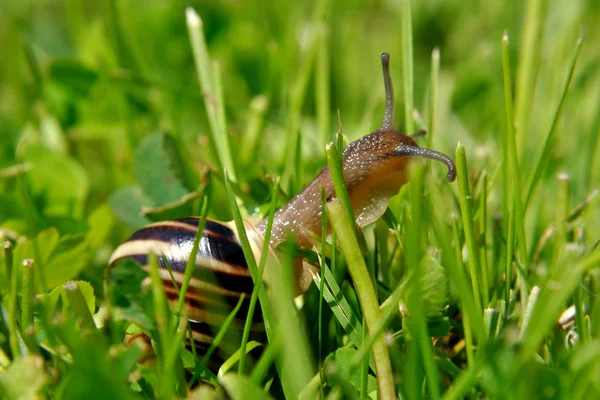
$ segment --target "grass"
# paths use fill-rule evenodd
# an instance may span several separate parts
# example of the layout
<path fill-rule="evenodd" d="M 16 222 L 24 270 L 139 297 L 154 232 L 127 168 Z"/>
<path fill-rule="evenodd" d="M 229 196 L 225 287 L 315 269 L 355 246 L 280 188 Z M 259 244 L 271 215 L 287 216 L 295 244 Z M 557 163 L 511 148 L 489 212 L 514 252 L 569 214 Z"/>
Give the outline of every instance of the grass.
<path fill-rule="evenodd" d="M 600 268 L 599 135 L 600 118 L 598 56 L 593 45 L 600 39 L 600 8 L 590 2 L 564 3 L 532 0 L 502 8 L 454 0 L 438 4 L 317 1 L 313 4 L 251 3 L 218 5 L 208 2 L 149 4 L 112 0 L 108 7 L 74 0 L 34 4 L 9 1 L 0 5 L 0 49 L 4 62 L 0 74 L 0 267 L 0 398 L 245 398 L 251 395 L 278 398 L 597 398 L 600 361 Z M 267 277 L 248 297 L 250 313 L 263 312 L 267 339 L 260 344 L 251 336 L 251 315 L 232 345 L 228 339 L 235 320 L 245 320 L 241 299 L 215 334 L 220 345 L 238 351 L 216 372 L 208 368 L 210 360 L 182 345 L 191 338 L 184 299 L 193 278 L 189 264 L 181 286 L 173 283 L 180 302 L 169 308 L 156 258 L 150 257 L 148 274 L 131 264 L 106 271 L 110 253 L 135 230 L 150 222 L 196 214 L 223 221 L 234 220 L 254 281 Z M 380 127 L 384 101 L 379 54 L 391 53 L 391 71 L 396 88 L 396 128 L 409 133 L 426 126 L 428 133 L 418 144 L 453 156 L 457 165 L 457 183 L 446 183 L 444 170 L 436 163 L 414 163 L 410 183 L 392 198 L 384 217 L 369 227 L 356 230 L 338 166 L 342 146 Z M 309 263 L 322 267 L 301 299 L 295 297 L 292 267 L 296 249 L 285 247 L 275 259 L 263 242 L 253 242 L 252 222 L 271 216 L 328 162 L 339 198 L 321 216 L 333 226 L 331 239 L 315 238 L 315 247 L 302 253 Z M 561 329 L 557 318 L 572 304 L 576 312 L 571 325 Z M 218 353 L 216 342 L 207 352 Z"/>

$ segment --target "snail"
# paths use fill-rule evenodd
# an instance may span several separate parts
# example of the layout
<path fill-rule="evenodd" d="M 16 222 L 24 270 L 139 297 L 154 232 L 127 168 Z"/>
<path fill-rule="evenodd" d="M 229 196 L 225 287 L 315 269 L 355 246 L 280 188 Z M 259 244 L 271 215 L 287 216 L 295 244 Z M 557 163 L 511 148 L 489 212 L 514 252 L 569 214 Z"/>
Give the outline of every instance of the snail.
<path fill-rule="evenodd" d="M 385 110 L 381 128 L 345 146 L 342 158 L 343 177 L 359 227 L 364 226 L 378 219 L 386 210 L 390 196 L 396 194 L 408 178 L 408 164 L 413 157 L 433 159 L 444 163 L 448 169 L 446 177 L 451 183 L 455 178 L 455 165 L 449 157 L 441 153 L 419 147 L 413 138 L 424 135 L 424 131 L 408 136 L 394 130 L 394 99 L 391 78 L 389 72 L 389 54 L 381 54 L 385 92 Z M 195 270 L 186 297 L 187 314 L 192 327 L 195 345 L 200 353 L 210 346 L 212 337 L 238 301 L 242 293 L 246 295 L 241 309 L 236 316 L 237 325 L 242 328 L 250 299 L 253 283 L 233 222 L 225 223 L 208 219 L 200 241 Z M 177 283 L 181 283 L 200 220 L 196 216 L 151 224 L 137 231 L 114 251 L 109 261 L 110 266 L 125 258 L 133 260 L 146 267 L 148 252 L 155 252 L 159 257 L 160 270 L 168 299 L 176 303 L 178 297 L 170 273 L 166 268 L 168 264 Z M 298 246 L 309 248 L 311 235 L 322 235 L 321 208 L 321 188 L 323 188 L 328 202 L 335 198 L 335 191 L 329 169 L 326 165 L 307 186 L 284 206 L 275 213 L 270 240 L 270 248 L 274 249 L 293 233 Z M 295 263 L 296 290 L 300 294 L 307 289 L 313 279 L 306 263 Z M 256 251 L 261 248 L 267 225 L 267 218 L 253 226 L 246 222 L 248 235 Z M 254 312 L 253 331 L 261 332 L 262 324 L 261 311 Z"/>

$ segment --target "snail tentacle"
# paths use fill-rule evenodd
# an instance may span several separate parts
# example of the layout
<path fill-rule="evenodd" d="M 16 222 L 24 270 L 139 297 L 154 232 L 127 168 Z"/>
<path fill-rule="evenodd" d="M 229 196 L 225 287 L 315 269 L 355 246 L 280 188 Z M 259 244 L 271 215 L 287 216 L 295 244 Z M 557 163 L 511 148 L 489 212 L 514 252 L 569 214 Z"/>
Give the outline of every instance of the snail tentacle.
<path fill-rule="evenodd" d="M 389 65 L 390 55 L 387 53 L 383 53 L 381 56 L 382 67 L 383 71 L 385 94 L 385 109 L 381 130 L 393 130 L 395 123 L 394 96 L 393 87 L 389 70 Z"/>
<path fill-rule="evenodd" d="M 442 153 L 432 150 L 415 146 L 406 145 L 402 145 L 393 152 L 394 155 L 408 157 L 419 157 L 426 158 L 434 160 L 439 161 L 446 165 L 448 169 L 448 171 L 446 175 L 446 179 L 450 182 L 454 182 L 456 175 L 456 168 L 454 162 L 449 157 Z"/>

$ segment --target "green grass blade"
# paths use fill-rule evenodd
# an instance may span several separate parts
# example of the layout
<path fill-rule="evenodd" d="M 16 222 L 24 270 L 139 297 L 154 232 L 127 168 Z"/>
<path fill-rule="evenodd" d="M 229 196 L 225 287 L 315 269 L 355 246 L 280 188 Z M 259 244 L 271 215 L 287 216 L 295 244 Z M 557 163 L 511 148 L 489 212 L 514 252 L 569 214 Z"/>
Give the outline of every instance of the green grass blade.
<path fill-rule="evenodd" d="M 281 343 L 280 335 L 276 334 L 274 338 L 270 341 L 258 362 L 257 363 L 251 374 L 251 378 L 255 383 L 260 384 L 263 382 L 268 372 L 268 370 L 276 358 L 277 355 L 280 351 L 280 341 Z"/>
<path fill-rule="evenodd" d="M 36 340 L 34 327 L 33 306 L 32 302 L 35 298 L 34 265 L 34 261 L 31 259 L 27 259 L 23 261 L 22 268 L 22 284 L 21 307 L 21 321 L 20 325 L 23 338 L 26 343 L 30 353 L 37 353 L 38 346 Z"/>
<path fill-rule="evenodd" d="M 255 285 L 257 284 L 258 274 L 258 269 L 255 257 L 247 235 L 245 226 L 240 213 L 231 184 L 226 171 L 225 172 L 225 184 L 237 231 L 244 254 Z M 303 381 L 303 376 L 295 377 L 293 373 L 285 363 L 280 361 L 277 357 L 277 367 L 285 395 L 289 398 L 295 398 L 303 386 L 297 383 Z M 265 324 L 265 329 L 269 340 L 273 339 L 275 332 L 275 328 L 277 325 L 275 317 L 276 310 L 272 310 L 263 285 L 261 285 L 259 289 L 258 295 Z M 281 270 L 282 266 L 276 265 L 273 268 L 274 271 Z M 281 340 L 290 341 L 289 336 Z M 310 380 L 310 375 L 305 381 Z M 277 262 L 274 259 L 269 262 Z"/>
<path fill-rule="evenodd" d="M 318 312 L 318 349 L 319 371 L 319 375 L 321 382 L 324 382 L 323 370 L 323 366 L 322 362 L 323 358 L 323 305 L 325 285 L 325 279 L 320 279 L 323 273 L 322 272 L 327 268 L 326 261 L 327 242 L 326 233 L 328 230 L 328 223 L 326 205 L 326 196 L 325 189 L 321 186 L 321 233 L 322 231 L 321 240 L 321 251 L 319 259 L 321 272 L 319 276 L 320 281 L 318 286 L 320 295 L 319 297 Z M 320 387 L 320 396 L 324 399 L 324 394 L 322 384 Z"/>
<path fill-rule="evenodd" d="M 72 310 L 84 334 L 89 333 L 97 328 L 96 327 L 95 323 L 86 303 L 85 299 L 77 283 L 73 281 L 69 281 L 63 285 L 64 290 Z"/>
<path fill-rule="evenodd" d="M 216 136 L 217 142 L 217 147 L 219 150 L 219 158 L 223 160 L 222 163 L 224 167 L 228 170 L 231 178 L 235 181 L 237 176 L 236 165 L 233 160 L 231 148 L 229 141 L 229 135 L 227 127 L 227 123 L 225 105 L 225 98 L 223 94 L 223 86 L 220 63 L 213 61 L 212 64 L 212 72 L 214 92 L 217 110 L 216 110 L 219 130 Z"/>
<path fill-rule="evenodd" d="M 543 172 L 551 152 L 553 142 L 553 138 L 557 129 L 558 123 L 562 114 L 562 110 L 567 97 L 581 49 L 583 41 L 583 34 L 577 40 L 573 56 L 570 65 L 566 81 L 557 107 L 555 111 L 550 129 L 545 139 L 542 151 L 538 159 L 532 176 L 529 182 L 525 199 L 524 208 L 526 211 L 533 195 L 540 181 Z"/>
<path fill-rule="evenodd" d="M 202 198 L 202 202 L 200 207 L 201 211 L 201 217 L 193 244 L 189 259 L 187 261 L 185 269 L 183 281 L 182 280 L 176 311 L 176 315 L 181 317 L 185 303 L 186 295 L 189 287 L 189 283 L 196 270 L 196 259 L 200 241 L 205 229 L 209 203 L 209 194 L 207 192 Z M 174 285 L 177 282 L 173 279 Z"/>
<path fill-rule="evenodd" d="M 510 202 L 508 218 L 508 232 L 506 241 L 505 270 L 505 303 L 508 308 L 511 301 L 510 297 L 512 288 L 512 272 L 514 248 L 515 238 L 514 240 L 515 232 L 515 219 L 514 200 Z"/>
<path fill-rule="evenodd" d="M 568 228 L 566 220 L 571 208 L 571 179 L 569 175 L 565 173 L 559 173 L 556 177 L 557 184 L 556 197 L 556 202 L 555 219 L 554 223 L 555 229 L 553 245 L 553 252 L 551 260 L 551 268 L 555 268 L 565 251 L 565 247 L 568 241 Z"/>
<path fill-rule="evenodd" d="M 330 111 L 331 105 L 331 93 L 330 84 L 331 80 L 330 73 L 330 47 L 329 43 L 330 39 L 329 31 L 329 27 L 324 24 L 319 25 L 318 50 L 316 60 L 315 83 L 315 95 L 316 111 L 320 134 L 320 142 L 324 145 L 329 141 L 330 137 L 331 115 Z"/>
<path fill-rule="evenodd" d="M 429 103 L 428 124 L 427 147 L 431 149 L 436 128 L 436 110 L 438 98 L 439 75 L 440 63 L 440 49 L 437 47 L 432 50 L 431 61 L 430 84 Z"/>
<path fill-rule="evenodd" d="M 452 226 L 448 228 L 447 221 L 448 217 L 444 208 L 435 206 L 431 209 L 433 214 L 431 221 L 436 238 L 442 251 L 442 263 L 447 268 L 451 282 L 457 287 L 456 293 L 460 300 L 460 303 L 465 314 L 470 317 L 471 327 L 475 337 L 480 344 L 484 343 L 486 339 L 485 331 L 481 316 L 478 311 L 467 273 L 462 262 L 461 252 L 462 244 L 459 240 L 458 235 L 458 221 L 456 217 L 453 218 Z M 431 205 L 444 204 L 438 189 L 430 192 L 432 198 Z"/>
<path fill-rule="evenodd" d="M 212 354 L 217 348 L 225 336 L 234 319 L 242 305 L 245 298 L 245 294 L 242 294 L 239 299 L 236 305 L 228 315 L 217 333 L 212 341 L 211 345 L 202 358 L 200 365 L 196 369 L 198 372 L 204 369 Z"/>
<path fill-rule="evenodd" d="M 327 160 L 337 196 L 343 207 L 350 221 L 355 221 L 353 210 L 348 193 L 345 186 L 340 155 L 336 146 L 332 143 L 328 143 L 326 147 Z"/>
<path fill-rule="evenodd" d="M 8 281 L 11 282 L 12 276 L 14 258 L 13 249 L 11 242 L 7 241 L 3 243 L 4 262 L 5 268 L 5 273 Z"/>
<path fill-rule="evenodd" d="M 411 211 L 411 217 L 408 222 L 407 231 L 405 238 L 405 247 L 412 250 L 406 253 L 407 268 L 409 272 L 408 294 L 406 301 L 410 314 L 405 320 L 407 324 L 402 326 L 410 332 L 409 337 L 416 341 L 418 352 L 424 369 L 429 393 L 432 399 L 440 399 L 440 379 L 438 371 L 433 359 L 433 351 L 423 308 L 420 289 L 422 252 L 421 247 L 422 232 L 427 232 L 427 218 L 423 215 L 424 181 L 424 167 L 414 168 L 411 178 L 410 189 Z M 412 367 L 420 369 L 420 362 Z M 413 375 L 417 376 L 419 372 L 415 371 Z M 408 348 L 410 352 L 410 342 Z"/>
<path fill-rule="evenodd" d="M 370 334 L 375 332 L 380 319 L 379 307 L 376 294 L 364 260 L 362 256 L 354 230 L 353 219 L 349 218 L 352 210 L 345 210 L 342 202 L 335 201 L 327 206 L 330 221 L 338 237 L 342 251 L 348 264 L 348 269 L 355 285 L 360 301 L 363 312 Z M 373 343 L 373 355 L 379 387 L 379 394 L 381 399 L 395 399 L 395 388 L 388 351 L 382 337 Z M 344 182 L 338 182 L 338 186 Z"/>
<path fill-rule="evenodd" d="M 224 362 L 219 370 L 218 375 L 220 377 L 224 376 L 241 360 L 242 356 L 245 357 L 248 353 L 257 348 L 263 346 L 263 344 L 255 341 L 249 341 L 243 349 L 241 347 L 229 358 Z M 239 377 L 242 375 L 238 373 Z M 242 350 L 245 352 L 243 354 Z"/>
<path fill-rule="evenodd" d="M 10 277 L 10 284 L 8 304 L 8 326 L 9 344 L 11 351 L 13 361 L 17 356 L 21 355 L 21 350 L 19 346 L 19 341 L 17 327 L 17 302 L 19 278 L 18 272 L 13 268 L 8 268 L 7 264 L 7 270 L 12 270 Z M 5 250 L 6 252 L 9 247 L 5 246 Z M 7 256 L 7 262 L 9 259 Z"/>
<path fill-rule="evenodd" d="M 314 275 L 315 282 L 319 288 L 323 288 L 321 295 L 333 313 L 339 323 L 355 346 L 360 348 L 362 341 L 362 325 L 359 318 L 355 315 L 351 307 L 343 294 L 330 269 L 323 263 L 320 275 Z"/>
<path fill-rule="evenodd" d="M 473 294 L 478 317 L 482 317 L 482 304 L 480 290 L 480 268 L 476 246 L 473 226 L 474 222 L 471 204 L 472 195 L 469 189 L 465 149 L 460 143 L 456 150 L 456 156 L 457 178 L 459 186 L 459 202 L 461 210 L 463 226 L 469 257 L 468 261 Z"/>
<path fill-rule="evenodd" d="M 226 127 L 221 124 L 225 122 L 224 100 L 222 92 L 222 84 L 220 74 L 220 68 L 216 64 L 216 72 L 213 67 L 207 48 L 203 30 L 203 23 L 200 17 L 192 7 L 186 8 L 186 20 L 199 82 L 204 99 L 205 106 L 210 126 L 211 138 L 216 150 L 220 165 L 228 170 L 235 181 L 235 167 L 229 145 Z"/>
<path fill-rule="evenodd" d="M 533 98 L 537 67 L 537 58 L 540 50 L 539 39 L 541 33 L 542 25 L 543 0 L 531 0 L 527 2 L 525 19 L 523 21 L 523 25 L 522 42 L 520 46 L 519 63 L 517 70 L 517 84 L 516 115 L 515 121 L 522 138 L 528 126 L 530 106 Z"/>
<path fill-rule="evenodd" d="M 502 53 L 504 86 L 506 135 L 505 144 L 504 166 L 505 194 L 504 198 L 505 204 L 505 213 L 509 213 L 509 236 L 509 240 L 507 252 L 507 285 L 508 288 L 510 274 L 508 260 L 512 260 L 515 240 L 518 244 L 518 252 L 521 263 L 526 266 L 528 257 L 524 224 L 524 215 L 521 190 L 521 178 L 522 174 L 520 170 L 515 137 L 515 123 L 513 114 L 512 79 L 510 64 L 509 41 L 508 34 L 505 30 L 502 40 Z M 521 294 L 522 313 L 524 312 L 527 301 L 528 292 L 524 280 L 526 276 L 519 275 L 519 283 Z M 507 305 L 509 296 L 504 296 Z M 511 221 L 510 215 L 511 211 L 514 215 Z"/>
<path fill-rule="evenodd" d="M 562 263 L 566 265 L 554 269 L 555 273 L 549 277 L 549 282 L 553 282 L 552 286 L 543 287 L 541 291 L 535 307 L 531 315 L 530 321 L 523 337 L 524 339 L 521 353 L 523 357 L 529 357 L 534 351 L 554 324 L 560 313 L 566 301 L 580 281 L 583 274 L 598 266 L 600 262 L 600 251 L 597 250 L 578 261 L 572 264 L 572 257 L 568 256 L 564 257 Z"/>
<path fill-rule="evenodd" d="M 294 302 L 293 282 L 294 278 L 293 272 L 296 255 L 291 251 L 284 251 L 281 267 L 270 269 L 269 272 L 277 284 L 272 285 L 273 293 L 273 308 L 279 322 L 278 331 L 282 338 L 280 357 L 280 361 L 285 367 L 285 376 L 281 378 L 287 380 L 289 385 L 293 390 L 294 399 L 310 381 L 314 374 L 311 359 L 311 352 L 307 340 L 306 330 L 299 317 Z"/>
<path fill-rule="evenodd" d="M 402 1 L 402 19 L 401 23 L 402 29 L 402 54 L 403 76 L 403 85 L 405 120 L 405 129 L 408 134 L 414 132 L 414 121 L 413 117 L 414 101 L 414 80 L 412 27 L 411 0 Z"/>
<path fill-rule="evenodd" d="M 484 307 L 488 306 L 490 302 L 489 286 L 489 279 L 488 274 L 489 270 L 487 261 L 488 259 L 487 251 L 488 247 L 487 236 L 487 220 L 488 216 L 487 212 L 488 202 L 487 196 L 488 188 L 488 180 L 487 173 L 484 171 L 481 178 L 481 186 L 479 202 L 479 215 L 480 237 L 480 255 L 481 271 L 482 299 Z"/>
<path fill-rule="evenodd" d="M 531 291 L 528 297 L 528 301 L 527 301 L 524 315 L 523 315 L 520 335 L 521 339 L 526 331 L 530 322 L 532 313 L 536 306 L 540 291 L 540 287 L 534 286 Z"/>
<path fill-rule="evenodd" d="M 242 139 L 243 144 L 239 147 L 245 151 L 238 151 L 239 164 L 249 167 L 254 163 L 258 155 L 260 147 L 261 131 L 263 128 L 265 114 L 269 105 L 269 99 L 262 95 L 260 95 L 253 98 L 249 106 L 248 117 L 246 123 L 246 127 Z M 243 173 L 243 168 L 238 172 Z"/>
<path fill-rule="evenodd" d="M 477 379 L 477 375 L 479 371 L 479 365 L 472 365 L 461 373 L 458 378 L 454 380 L 453 384 L 450 388 L 444 395 L 442 398 L 444 400 L 457 400 L 461 399 L 468 398 L 468 393 L 476 383 Z"/>
<path fill-rule="evenodd" d="M 257 277 L 257 280 L 252 292 L 242 338 L 240 349 L 240 360 L 238 372 L 240 375 L 244 373 L 244 367 L 246 352 L 246 345 L 248 341 L 259 291 L 262 286 L 263 275 L 267 260 L 267 257 L 271 234 L 278 191 L 279 189 L 279 180 L 275 180 L 271 194 L 271 200 L 269 216 L 263 244 Z"/>
<path fill-rule="evenodd" d="M 169 321 L 169 310 L 165 291 L 162 280 L 159 273 L 159 268 L 157 256 L 151 252 L 148 255 L 149 274 L 151 281 L 151 289 L 157 329 L 157 335 L 156 339 L 158 344 L 157 353 L 160 382 L 159 391 L 159 395 L 164 398 L 168 398 L 173 395 L 175 388 L 175 383 L 177 380 L 174 369 L 166 369 L 166 363 L 169 346 L 173 344 L 171 331 Z"/>

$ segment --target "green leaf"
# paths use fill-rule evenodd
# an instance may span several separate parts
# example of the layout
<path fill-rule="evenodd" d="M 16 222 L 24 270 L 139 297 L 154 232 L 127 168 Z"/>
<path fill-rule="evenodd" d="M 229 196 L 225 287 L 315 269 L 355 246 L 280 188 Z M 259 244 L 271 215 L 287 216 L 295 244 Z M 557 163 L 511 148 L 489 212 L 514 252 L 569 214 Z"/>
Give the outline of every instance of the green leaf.
<path fill-rule="evenodd" d="M 136 178 L 143 191 L 153 202 L 153 204 L 158 206 L 178 201 L 190 192 L 183 185 L 173 169 L 169 155 L 165 148 L 165 144 L 164 134 L 154 134 L 143 139 L 136 152 L 133 167 Z"/>
<path fill-rule="evenodd" d="M 352 364 L 352 360 L 357 356 L 358 350 L 350 348 L 340 348 L 327 356 L 326 361 L 333 363 L 337 367 L 335 368 L 337 381 L 341 379 L 350 383 L 356 390 L 357 394 L 359 393 L 361 385 L 361 372 L 360 368 L 353 368 Z M 372 375 L 368 375 L 367 392 L 370 393 L 377 389 L 377 384 L 376 380 Z"/>
<path fill-rule="evenodd" d="M 152 206 L 153 204 L 151 200 L 145 195 L 139 186 L 129 186 L 120 189 L 112 194 L 109 199 L 108 202 L 113 212 L 116 216 L 130 227 L 134 229 L 138 229 L 150 223 L 152 221 L 142 215 L 141 210 L 144 206 Z"/>
<path fill-rule="evenodd" d="M 322 294 L 323 298 L 331 309 L 336 318 L 355 346 L 359 347 L 362 343 L 362 325 L 359 319 L 349 304 L 337 283 L 333 275 L 328 268 L 321 270 L 326 283 L 323 287 L 324 290 Z M 320 288 L 321 275 L 313 275 L 316 287 Z"/>
<path fill-rule="evenodd" d="M 448 303 L 449 280 L 443 266 L 439 263 L 437 259 L 430 255 L 426 255 L 421 261 L 420 269 L 421 273 L 420 279 L 421 299 L 423 306 L 424 315 L 429 318 L 442 316 Z"/>
<path fill-rule="evenodd" d="M 103 204 L 103 205 L 94 210 L 88 219 L 89 228 L 85 239 L 90 248 L 94 250 L 98 248 L 107 241 L 111 234 L 114 223 L 114 218 L 110 208 L 107 204 Z"/>
<path fill-rule="evenodd" d="M 68 216 L 47 216 L 39 223 L 43 224 L 44 229 L 49 228 L 54 228 L 58 230 L 61 235 L 72 234 L 85 234 L 89 229 L 89 227 L 85 220 L 81 220 L 80 218 L 75 218 Z"/>
<path fill-rule="evenodd" d="M 79 288 L 91 315 L 93 315 L 95 312 L 96 301 L 93 288 L 89 282 L 79 280 L 75 282 Z"/>
<path fill-rule="evenodd" d="M 67 152 L 67 141 L 59 122 L 54 115 L 44 112 L 40 118 L 40 139 L 46 148 L 50 149 L 53 153 L 66 154 Z"/>
<path fill-rule="evenodd" d="M 189 190 L 196 190 L 200 183 L 198 177 L 189 164 L 190 157 L 183 150 L 182 144 L 171 135 L 167 134 L 162 134 L 162 147 L 169 161 L 170 166 L 173 172 L 182 183 Z"/>
<path fill-rule="evenodd" d="M 32 168 L 28 175 L 29 184 L 33 194 L 45 198 L 46 202 L 44 210 L 44 214 L 57 215 L 80 216 L 89 191 L 90 182 L 86 172 L 79 162 L 66 155 L 54 153 L 38 143 L 32 143 L 27 146 L 22 155 L 23 161 L 31 164 Z"/>
<path fill-rule="evenodd" d="M 33 241 L 28 241 L 17 245 L 14 252 L 14 265 L 20 266 L 25 259 L 34 259 L 35 265 L 35 281 L 37 292 L 46 291 L 75 277 L 89 263 L 89 249 L 82 235 L 66 235 L 61 237 L 56 229 L 51 228 L 40 233 L 35 240 L 39 255 L 34 249 Z M 4 269 L 0 267 L 0 289 L 4 292 L 8 289 Z M 43 265 L 43 282 L 39 269 Z"/>
<path fill-rule="evenodd" d="M 195 205 L 200 199 L 203 193 L 197 192 L 191 192 L 175 202 L 155 207 L 142 207 L 142 214 L 147 218 L 153 221 L 159 221 L 176 218 L 193 214 Z"/>
<path fill-rule="evenodd" d="M 23 357 L 20 357 L 11 363 L 7 370 L 0 373 L 0 392 L 3 398 L 10 399 L 36 399 L 41 398 L 40 393 L 48 381 L 48 376 L 44 369 L 44 361 L 42 357 L 35 355 L 28 355 Z"/>
<path fill-rule="evenodd" d="M 23 206 L 21 201 L 13 194 L 8 194 L 2 193 L 0 196 L 0 222 L 4 222 L 6 220 L 18 218 L 23 218 L 24 212 Z"/>
<path fill-rule="evenodd" d="M 85 242 L 83 236 L 78 235 L 76 236 L 69 235 L 62 237 L 51 257 L 45 264 L 45 273 L 46 285 L 45 290 L 52 288 L 76 277 L 79 272 L 89 263 L 90 257 L 89 247 Z"/>
<path fill-rule="evenodd" d="M 59 242 L 60 236 L 56 229 L 49 229 L 41 232 L 37 237 L 37 244 L 40 258 L 44 261 L 49 259 L 50 255 Z M 14 250 L 14 266 L 21 266 L 24 259 L 35 258 L 35 255 L 32 242 L 30 240 L 25 242 L 17 244 Z M 4 268 L 0 268 L 0 289 L 4 293 L 6 293 L 8 289 L 8 280 L 6 276 L 6 272 Z M 1 259 L 1 264 L 5 263 L 3 257 Z M 20 268 L 12 268 L 16 271 L 20 271 Z"/>
<path fill-rule="evenodd" d="M 230 398 L 234 400 L 255 399 L 272 399 L 272 397 L 265 393 L 262 388 L 255 384 L 250 378 L 233 373 L 229 373 L 219 379 L 219 383 L 225 388 Z"/>
<path fill-rule="evenodd" d="M 53 315 L 59 300 L 62 298 L 63 304 L 69 300 L 65 297 L 65 293 L 63 285 L 58 285 L 49 293 L 40 295 L 41 298 L 45 297 L 46 299 L 43 303 L 46 307 L 45 311 Z M 96 302 L 93 288 L 88 282 L 79 280 L 75 282 L 82 294 L 90 314 L 94 315 Z"/>
<path fill-rule="evenodd" d="M 50 64 L 49 73 L 50 79 L 51 79 L 69 91 L 72 96 L 83 97 L 87 96 L 92 86 L 96 81 L 98 77 L 98 73 L 96 71 L 86 67 L 80 61 L 68 59 L 61 60 L 55 60 Z"/>

